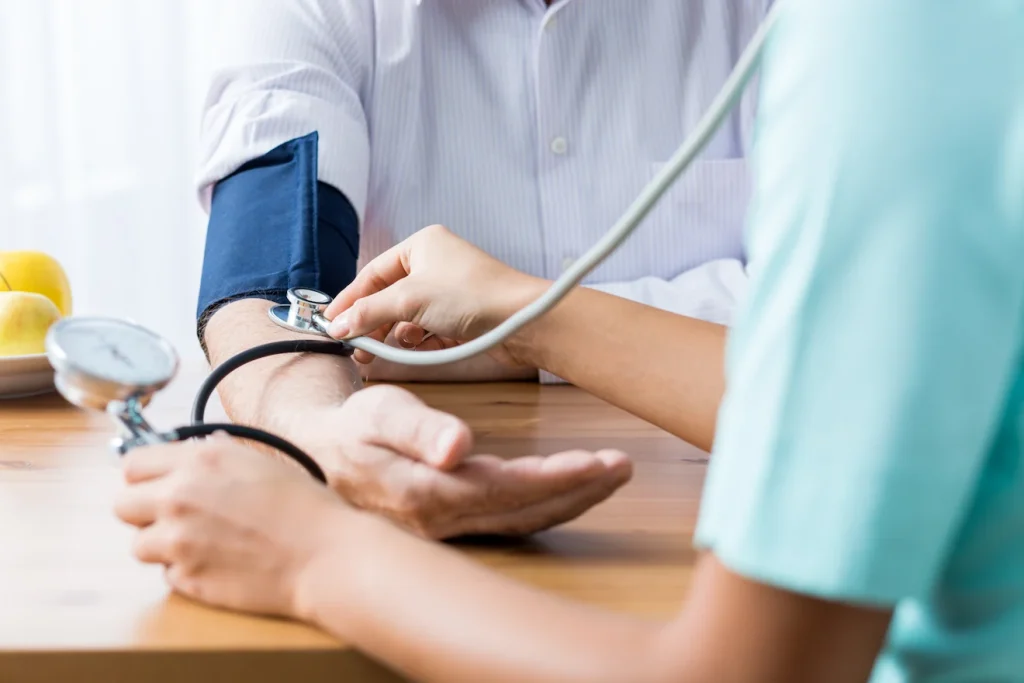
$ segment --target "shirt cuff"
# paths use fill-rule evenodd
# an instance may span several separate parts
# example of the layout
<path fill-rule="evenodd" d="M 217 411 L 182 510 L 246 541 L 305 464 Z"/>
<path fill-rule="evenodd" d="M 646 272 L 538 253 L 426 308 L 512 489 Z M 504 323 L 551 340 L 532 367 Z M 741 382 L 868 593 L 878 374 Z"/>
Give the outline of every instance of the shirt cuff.
<path fill-rule="evenodd" d="M 248 164 L 251 160 L 314 134 L 329 152 L 317 157 L 315 178 L 339 190 L 352 205 L 361 220 L 364 213 L 367 193 L 370 152 L 364 115 L 359 101 L 354 95 L 332 102 L 295 92 L 256 92 L 219 103 L 208 111 L 203 122 L 203 157 L 197 180 L 200 202 L 205 210 L 212 210 L 213 194 L 223 179 Z"/>
<path fill-rule="evenodd" d="M 705 263 L 670 280 L 649 277 L 627 282 L 617 282 L 589 285 L 593 289 L 617 296 L 683 316 L 723 325 L 730 325 L 737 309 L 745 297 L 748 285 L 747 267 L 739 259 L 720 259 Z"/>
<path fill-rule="evenodd" d="M 553 385 L 560 384 L 568 384 L 567 381 L 543 369 L 538 369 L 538 379 L 541 384 Z"/>

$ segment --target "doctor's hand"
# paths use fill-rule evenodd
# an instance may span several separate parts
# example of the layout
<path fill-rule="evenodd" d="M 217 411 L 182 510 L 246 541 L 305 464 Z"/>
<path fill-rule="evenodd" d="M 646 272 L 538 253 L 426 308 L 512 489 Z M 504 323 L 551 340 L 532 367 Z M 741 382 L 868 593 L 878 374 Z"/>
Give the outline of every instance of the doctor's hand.
<path fill-rule="evenodd" d="M 318 426 L 302 443 L 326 472 L 330 486 L 354 506 L 383 515 L 425 538 L 442 539 L 468 535 L 526 535 L 569 521 L 608 497 L 631 477 L 631 463 L 624 454 L 614 451 L 589 452 L 573 451 L 546 456 L 533 455 L 505 460 L 491 455 L 473 455 L 472 433 L 460 419 L 424 405 L 414 394 L 396 386 L 378 385 L 357 392 L 340 405 L 304 415 L 304 423 Z"/>
<path fill-rule="evenodd" d="M 364 335 L 383 341 L 394 328 L 394 336 L 404 347 L 425 350 L 444 348 L 473 339 L 495 327 L 515 312 L 538 297 L 547 286 L 546 282 L 517 271 L 494 258 L 439 225 L 425 228 L 367 264 L 352 283 L 335 298 L 324 315 L 332 321 L 329 331 L 333 337 L 341 339 Z M 506 345 L 500 345 L 489 353 L 504 364 L 519 365 L 519 361 Z M 357 350 L 355 359 L 364 363 L 370 362 L 372 355 Z M 425 330 L 436 335 L 424 341 Z"/>

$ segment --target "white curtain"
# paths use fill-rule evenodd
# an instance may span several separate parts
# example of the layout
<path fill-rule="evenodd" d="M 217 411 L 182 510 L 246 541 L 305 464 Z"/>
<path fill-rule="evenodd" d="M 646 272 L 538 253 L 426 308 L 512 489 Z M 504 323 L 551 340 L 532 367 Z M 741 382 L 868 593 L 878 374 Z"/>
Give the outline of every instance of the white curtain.
<path fill-rule="evenodd" d="M 52 253 L 65 267 L 71 280 L 76 313 L 128 317 L 170 338 L 184 358 L 201 357 L 194 335 L 194 310 L 204 243 L 204 217 L 194 196 L 193 181 L 200 110 L 219 33 L 231 27 L 219 14 L 218 2 L 207 0 L 0 0 L 0 250 L 33 249 Z"/>

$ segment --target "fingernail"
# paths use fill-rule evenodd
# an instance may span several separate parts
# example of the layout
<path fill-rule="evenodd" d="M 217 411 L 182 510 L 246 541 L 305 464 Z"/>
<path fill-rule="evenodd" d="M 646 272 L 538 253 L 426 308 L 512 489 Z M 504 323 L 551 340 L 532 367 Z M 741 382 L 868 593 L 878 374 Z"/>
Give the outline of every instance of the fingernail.
<path fill-rule="evenodd" d="M 408 337 L 403 335 L 399 340 L 400 346 L 407 349 L 413 348 L 414 344 L 408 339 Z"/>
<path fill-rule="evenodd" d="M 349 323 L 346 315 L 342 314 L 333 320 L 328 327 L 328 332 L 332 337 L 339 338 L 344 338 L 349 334 L 350 330 Z"/>
<path fill-rule="evenodd" d="M 449 428 L 442 431 L 438 439 L 438 460 L 442 462 L 446 461 L 450 458 L 462 436 L 461 430 L 454 428 Z"/>

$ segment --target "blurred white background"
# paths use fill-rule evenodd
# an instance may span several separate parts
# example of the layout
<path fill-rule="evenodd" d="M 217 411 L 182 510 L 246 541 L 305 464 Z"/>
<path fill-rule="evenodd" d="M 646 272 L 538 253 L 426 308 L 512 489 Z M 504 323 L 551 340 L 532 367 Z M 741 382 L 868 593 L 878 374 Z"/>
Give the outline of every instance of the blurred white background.
<path fill-rule="evenodd" d="M 0 0 L 0 250 L 31 249 L 49 252 L 65 266 L 72 284 L 75 313 L 127 316 L 169 337 L 184 357 L 202 358 L 195 336 L 194 311 L 203 252 L 205 219 L 197 201 L 193 183 L 200 112 L 219 34 L 231 27 L 218 12 L 219 3 L 208 0 Z"/>

